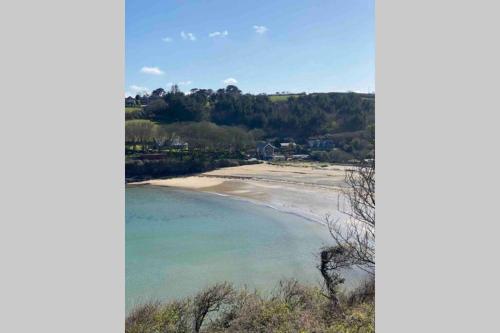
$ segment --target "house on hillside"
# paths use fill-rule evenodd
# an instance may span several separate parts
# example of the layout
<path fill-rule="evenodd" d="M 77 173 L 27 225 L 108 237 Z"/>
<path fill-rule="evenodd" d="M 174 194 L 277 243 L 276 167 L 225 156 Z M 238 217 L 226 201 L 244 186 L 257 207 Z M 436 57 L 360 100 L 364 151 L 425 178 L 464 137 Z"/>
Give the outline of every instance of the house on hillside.
<path fill-rule="evenodd" d="M 267 143 L 263 142 L 265 143 L 258 143 L 257 146 L 257 157 L 264 160 L 272 159 L 274 155 L 277 148 L 270 144 L 271 143 Z"/>
<path fill-rule="evenodd" d="M 294 153 L 296 148 L 296 144 L 293 142 L 281 142 L 280 145 L 280 153 L 288 157 Z"/>
<path fill-rule="evenodd" d="M 136 106 L 136 102 L 135 98 L 134 98 L 130 96 L 126 98 L 125 99 L 125 106 L 127 107 L 131 107 Z"/>
<path fill-rule="evenodd" d="M 171 142 L 170 147 L 171 147 L 175 149 L 188 150 L 189 146 L 188 143 L 183 141 L 178 138 L 174 138 Z"/>
<path fill-rule="evenodd" d="M 293 150 L 296 146 L 297 145 L 293 142 L 284 142 L 280 143 L 280 145 L 281 149 L 286 150 Z"/>

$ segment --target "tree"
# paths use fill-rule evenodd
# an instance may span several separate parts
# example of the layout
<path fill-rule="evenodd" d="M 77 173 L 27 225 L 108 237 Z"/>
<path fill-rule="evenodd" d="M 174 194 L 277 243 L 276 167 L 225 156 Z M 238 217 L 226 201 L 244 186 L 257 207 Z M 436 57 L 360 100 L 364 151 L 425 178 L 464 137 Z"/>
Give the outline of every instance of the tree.
<path fill-rule="evenodd" d="M 227 94 L 235 95 L 239 95 L 241 94 L 241 90 L 238 89 L 237 86 L 233 85 L 228 85 L 225 90 Z"/>
<path fill-rule="evenodd" d="M 320 254 L 321 261 L 318 267 L 323 278 L 327 294 L 325 295 L 330 301 L 332 312 L 338 312 L 339 308 L 339 300 L 338 295 L 339 291 L 339 287 L 345 281 L 341 274 L 341 270 L 351 267 L 351 261 L 349 249 L 338 245 L 337 246 L 329 247 L 323 249 Z"/>
<path fill-rule="evenodd" d="M 153 90 L 151 96 L 156 97 L 164 97 L 166 93 L 166 92 L 163 88 L 160 88 Z"/>
<path fill-rule="evenodd" d="M 163 147 L 169 142 L 173 139 L 173 135 L 172 135 L 166 131 L 166 130 L 163 126 L 155 125 L 152 130 L 152 138 L 154 142 L 157 149 L 159 150 Z"/>
<path fill-rule="evenodd" d="M 159 98 L 149 103 L 144 109 L 145 116 L 149 118 L 161 120 L 167 117 L 168 105 L 163 98 Z"/>
<path fill-rule="evenodd" d="M 134 145 L 134 151 L 136 145 L 140 144 L 143 151 L 147 151 L 147 144 L 152 141 L 152 137 L 155 125 L 155 124 L 148 120 L 139 119 L 137 120 L 132 120 L 126 121 L 125 126 L 125 136 L 126 142 L 130 143 Z"/>
<path fill-rule="evenodd" d="M 171 87 L 171 90 L 170 90 L 172 94 L 176 94 L 180 92 L 180 90 L 177 84 L 173 84 Z"/>
<path fill-rule="evenodd" d="M 348 256 L 351 266 L 355 266 L 367 272 L 373 277 L 375 274 L 375 160 L 372 160 L 347 170 L 345 180 L 348 186 L 343 192 L 339 198 L 339 207 L 341 211 L 347 218 L 345 219 L 331 219 L 327 216 L 327 221 L 331 235 L 336 242 L 336 246 L 342 248 Z M 346 203 L 346 207 L 341 203 Z"/>
<path fill-rule="evenodd" d="M 201 327 L 205 318 L 208 313 L 218 311 L 224 304 L 228 304 L 234 294 L 234 290 L 232 286 L 225 282 L 217 284 L 202 291 L 195 297 L 193 306 L 194 328 L 194 332 L 200 332 Z"/>
<path fill-rule="evenodd" d="M 341 271 L 356 266 L 368 273 L 370 277 L 369 281 L 374 281 L 375 269 L 375 161 L 355 167 L 346 172 L 345 180 L 348 186 L 343 192 L 341 199 L 347 201 L 348 208 L 341 211 L 347 216 L 346 220 L 326 218 L 330 232 L 337 245 L 323 248 L 320 253 L 320 263 L 318 267 L 323 278 L 327 294 L 325 296 L 329 299 L 333 313 L 339 313 L 338 287 L 344 282 Z"/>

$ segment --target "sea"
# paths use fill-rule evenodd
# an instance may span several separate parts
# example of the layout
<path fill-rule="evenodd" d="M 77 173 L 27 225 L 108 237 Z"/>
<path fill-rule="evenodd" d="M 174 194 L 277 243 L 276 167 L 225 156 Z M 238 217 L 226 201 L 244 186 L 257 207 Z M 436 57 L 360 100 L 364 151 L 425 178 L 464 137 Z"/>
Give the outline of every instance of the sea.
<path fill-rule="evenodd" d="M 321 277 L 317 268 L 319 261 L 319 252 L 322 247 L 334 244 L 325 225 L 262 205 L 239 199 L 215 194 L 145 185 L 127 185 L 125 192 L 126 198 L 126 243 L 125 256 L 126 312 L 145 302 L 157 300 L 166 301 L 193 295 L 202 288 L 218 282 L 227 281 L 238 287 L 244 287 L 270 293 L 276 288 L 280 280 L 293 278 L 305 283 L 320 285 Z"/>

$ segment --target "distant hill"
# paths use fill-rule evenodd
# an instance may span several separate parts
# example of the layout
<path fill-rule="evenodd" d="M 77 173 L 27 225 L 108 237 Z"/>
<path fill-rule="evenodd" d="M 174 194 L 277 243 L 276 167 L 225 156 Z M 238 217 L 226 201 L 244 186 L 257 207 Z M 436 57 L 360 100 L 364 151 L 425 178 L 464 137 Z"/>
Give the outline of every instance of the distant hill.
<path fill-rule="evenodd" d="M 305 95 L 305 93 L 300 93 L 302 94 L 281 94 L 267 95 L 269 99 L 273 102 L 277 102 L 286 101 L 290 98 L 293 98 Z"/>
<path fill-rule="evenodd" d="M 310 93 L 308 94 L 304 93 L 300 93 L 278 94 L 269 94 L 267 95 L 269 99 L 273 102 L 279 102 L 286 101 L 290 98 L 294 98 L 306 95 L 312 95 L 329 94 L 344 95 L 348 94 L 352 94 L 352 92 L 328 92 L 326 93 Z M 375 98 L 375 94 L 365 93 L 355 93 L 358 95 L 364 98 L 370 99 L 374 99 Z"/>
<path fill-rule="evenodd" d="M 211 123 L 224 128 L 237 128 L 252 135 L 250 140 L 280 142 L 292 141 L 306 146 L 310 140 L 331 140 L 324 143 L 346 153 L 345 158 L 371 156 L 374 150 L 375 112 L 375 95 L 366 93 L 342 92 L 314 93 L 289 93 L 269 95 L 262 94 L 256 95 L 243 93 L 235 86 L 229 86 L 215 91 L 208 89 L 192 89 L 188 95 L 178 90 L 167 92 L 160 88 L 155 90 L 152 94 L 127 98 L 127 105 L 132 106 L 126 108 L 126 120 L 141 119 L 152 121 L 159 126 L 168 127 L 172 133 L 183 132 L 183 139 L 189 141 L 189 136 L 199 135 L 189 131 L 180 131 L 186 127 L 172 125 L 187 123 Z M 212 138 L 207 137 L 202 140 L 208 142 L 220 140 L 221 133 L 215 131 Z M 324 154 L 317 158 L 324 160 L 339 160 Z"/>

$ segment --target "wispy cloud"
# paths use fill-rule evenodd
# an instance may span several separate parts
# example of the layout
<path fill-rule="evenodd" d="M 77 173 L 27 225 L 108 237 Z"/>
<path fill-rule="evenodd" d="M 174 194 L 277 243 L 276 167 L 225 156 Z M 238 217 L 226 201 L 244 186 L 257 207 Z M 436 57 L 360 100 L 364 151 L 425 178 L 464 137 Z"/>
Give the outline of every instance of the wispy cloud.
<path fill-rule="evenodd" d="M 143 94 L 141 95 L 148 93 L 149 95 L 150 90 L 146 87 L 139 86 L 135 85 L 131 85 L 130 87 L 129 85 L 129 91 L 127 92 L 126 93 L 127 96 L 134 96 L 138 94 Z"/>
<path fill-rule="evenodd" d="M 208 36 L 211 38 L 218 37 L 224 37 L 228 36 L 228 32 L 229 31 L 225 30 L 221 32 L 217 31 L 211 33 L 210 32 Z"/>
<path fill-rule="evenodd" d="M 151 67 L 145 66 L 141 68 L 141 72 L 147 74 L 158 75 L 162 75 L 165 73 L 157 67 Z"/>
<path fill-rule="evenodd" d="M 173 86 L 171 85 L 177 84 L 178 86 L 189 85 L 193 83 L 193 82 L 189 80 L 187 81 L 173 82 L 169 82 L 165 85 L 168 87 Z"/>
<path fill-rule="evenodd" d="M 170 37 L 164 37 L 166 38 L 162 38 L 162 41 L 169 43 L 173 41 L 174 40 Z"/>
<path fill-rule="evenodd" d="M 263 34 L 267 32 L 268 30 L 268 28 L 264 26 L 254 25 L 253 27 L 256 33 L 261 34 Z"/>
<path fill-rule="evenodd" d="M 185 33 L 187 32 L 182 31 L 180 34 L 182 38 L 182 39 L 187 40 L 194 41 L 196 40 L 196 36 L 193 33 L 189 32 Z"/>
<path fill-rule="evenodd" d="M 227 85 L 234 85 L 238 83 L 238 81 L 236 79 L 232 78 L 228 78 L 224 80 L 223 79 L 223 83 Z"/>

